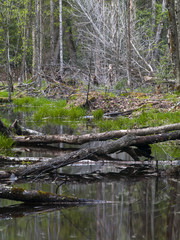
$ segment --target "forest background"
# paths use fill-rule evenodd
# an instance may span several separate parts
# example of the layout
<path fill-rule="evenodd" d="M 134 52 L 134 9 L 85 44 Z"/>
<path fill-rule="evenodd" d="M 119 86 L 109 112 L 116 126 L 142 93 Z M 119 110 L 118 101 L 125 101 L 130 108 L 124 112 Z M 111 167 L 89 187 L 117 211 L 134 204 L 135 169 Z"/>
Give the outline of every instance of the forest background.
<path fill-rule="evenodd" d="M 93 84 L 109 87 L 114 86 L 116 89 L 127 88 L 131 89 L 136 88 L 147 82 L 152 80 L 156 83 L 171 81 L 179 85 L 180 81 L 180 6 L 179 1 L 167 0 L 87 0 L 44 0 L 8 0 L 0 2 L 0 79 L 1 83 L 8 82 L 9 96 L 10 99 L 14 83 L 22 84 L 27 83 L 33 83 L 36 87 L 41 88 L 44 82 L 49 80 L 62 81 L 67 81 L 71 80 L 76 83 L 82 82 L 87 84 L 90 77 Z"/>

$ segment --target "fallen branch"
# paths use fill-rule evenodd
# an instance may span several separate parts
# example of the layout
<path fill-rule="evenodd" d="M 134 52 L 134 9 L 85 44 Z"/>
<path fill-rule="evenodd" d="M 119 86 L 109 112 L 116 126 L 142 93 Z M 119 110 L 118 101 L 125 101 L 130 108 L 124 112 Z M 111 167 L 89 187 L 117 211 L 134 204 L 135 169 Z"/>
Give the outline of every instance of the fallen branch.
<path fill-rule="evenodd" d="M 176 139 L 180 139 L 180 131 L 176 131 L 171 133 L 167 133 L 151 136 L 142 136 L 144 137 L 129 135 L 123 136 L 123 137 L 117 140 L 104 142 L 99 142 L 99 146 L 97 148 L 96 146 L 85 148 L 66 154 L 63 156 L 57 157 L 45 162 L 42 162 L 18 169 L 13 172 L 9 172 L 9 176 L 13 173 L 16 177 L 20 178 L 30 176 L 28 175 L 33 175 L 37 177 L 40 175 L 54 170 L 74 163 L 84 159 L 89 159 L 93 157 L 91 156 L 98 155 L 105 155 L 113 153 L 122 150 L 127 147 L 132 146 L 139 146 L 151 144 L 158 142 L 167 141 Z"/>
<path fill-rule="evenodd" d="M 42 162 L 31 165 L 26 166 L 28 167 L 23 167 L 17 170 L 7 172 L 6 174 L 4 171 L 0 173 L 0 177 L 5 178 L 10 177 L 12 174 L 16 176 L 14 177 L 22 178 L 31 175 L 37 176 L 51 171 L 74 163 L 84 159 L 88 159 L 94 155 L 104 155 L 108 154 L 113 153 L 131 145 L 133 142 L 137 137 L 135 136 L 127 135 L 115 141 L 101 142 L 100 146 L 99 147 L 95 147 L 82 149 L 57 157 L 45 162 Z"/>
<path fill-rule="evenodd" d="M 63 135 L 52 135 L 32 136 L 13 136 L 12 139 L 18 144 L 44 144 L 59 143 L 80 144 L 81 144 L 92 141 L 103 141 L 111 139 L 120 138 L 128 134 L 139 136 L 143 136 L 162 133 L 176 130 L 180 130 L 180 123 L 175 123 L 177 124 L 165 125 L 166 126 L 152 127 L 139 129 L 125 130 L 120 130 L 101 133 L 91 134 L 86 134 L 77 136 L 73 135 L 61 134 Z"/>

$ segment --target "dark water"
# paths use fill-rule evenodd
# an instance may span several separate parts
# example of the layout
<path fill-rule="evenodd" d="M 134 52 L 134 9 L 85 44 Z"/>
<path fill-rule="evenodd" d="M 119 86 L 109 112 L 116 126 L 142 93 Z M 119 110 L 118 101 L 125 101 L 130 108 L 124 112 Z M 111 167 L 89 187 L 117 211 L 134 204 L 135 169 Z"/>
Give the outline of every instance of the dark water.
<path fill-rule="evenodd" d="M 87 184 L 73 183 L 65 184 L 58 188 L 58 182 L 47 183 L 33 183 L 17 185 L 27 189 L 36 189 L 83 198 L 108 201 L 107 203 L 101 202 L 94 204 L 84 205 L 71 207 L 51 206 L 28 206 L 12 201 L 0 199 L 0 239 L 5 240 L 17 240 L 21 239 L 30 240 L 38 239 L 53 240 L 67 240 L 71 239 L 80 240 L 131 240 L 135 239 L 142 240 L 180 240 L 180 179 L 154 178 L 149 178 L 133 179 L 123 178 L 117 181 L 105 180 Z M 47 133 L 55 134 L 60 133 L 66 133 L 71 134 L 74 130 L 65 126 L 47 124 L 40 128 L 30 121 L 28 122 L 26 118 L 29 114 L 21 112 L 13 113 L 11 109 L 0 109 L 0 117 L 7 117 L 11 123 L 16 118 L 20 119 L 23 126 L 29 127 Z M 54 152 L 48 149 L 40 150 L 35 149 L 22 154 L 19 156 L 45 156 L 52 157 L 60 153 L 55 148 Z M 79 173 L 98 170 L 99 165 L 97 163 L 94 170 L 94 166 L 76 166 L 76 168 L 67 168 L 63 171 L 74 173 Z M 123 153 L 118 157 L 123 160 L 131 160 L 130 156 Z M 165 158 L 167 154 L 162 155 L 159 149 L 155 149 L 158 157 L 162 156 L 163 160 L 170 160 Z M 101 170 L 104 167 L 100 165 Z"/>
<path fill-rule="evenodd" d="M 24 239 L 28 240 L 37 239 L 46 239 L 53 240 L 58 239 L 67 240 L 71 239 L 82 240 L 88 239 L 93 240 L 125 240 L 129 239 L 164 240 L 180 240 L 180 181 L 173 179 L 156 179 L 142 179 L 139 181 L 123 179 L 117 182 L 102 182 L 90 184 L 74 184 L 64 185 L 57 191 L 60 193 L 92 199 L 111 201 L 107 203 L 100 203 L 89 205 L 64 208 L 57 207 L 52 209 L 50 206 L 44 208 L 40 207 L 26 207 L 13 202 L 14 201 L 0 200 L 0 239 L 5 240 L 9 240 Z M 55 192 L 57 187 L 56 184 L 24 184 L 23 187 L 31 189 L 41 189 L 48 191 Z"/>

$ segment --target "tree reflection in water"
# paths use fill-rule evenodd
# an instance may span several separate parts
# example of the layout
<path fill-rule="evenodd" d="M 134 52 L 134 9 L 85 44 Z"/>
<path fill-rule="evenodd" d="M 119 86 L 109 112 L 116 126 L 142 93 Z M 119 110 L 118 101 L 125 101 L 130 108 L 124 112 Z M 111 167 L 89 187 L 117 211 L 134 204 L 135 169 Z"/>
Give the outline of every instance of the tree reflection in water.
<path fill-rule="evenodd" d="M 59 191 L 64 194 L 75 195 L 78 197 L 83 197 L 109 201 L 108 203 L 99 203 L 92 205 L 77 206 L 65 208 L 57 206 L 45 206 L 33 207 L 22 205 L 8 206 L 14 202 L 5 200 L 0 200 L 0 238 L 3 240 L 9 240 L 24 239 L 29 240 L 36 239 L 40 240 L 45 239 L 51 240 L 60 239 L 66 240 L 73 239 L 83 240 L 87 239 L 96 240 L 115 240 L 119 239 L 123 240 L 132 239 L 160 240 L 164 239 L 171 240 L 179 240 L 180 236 L 179 232 L 180 226 L 180 183 L 178 180 L 160 179 L 141 179 L 140 181 L 124 179 L 117 182 L 100 182 L 92 184 L 85 184 L 63 185 Z M 34 189 L 35 188 L 53 192 L 57 189 L 55 184 L 50 185 L 42 184 L 23 184 L 22 187 Z"/>

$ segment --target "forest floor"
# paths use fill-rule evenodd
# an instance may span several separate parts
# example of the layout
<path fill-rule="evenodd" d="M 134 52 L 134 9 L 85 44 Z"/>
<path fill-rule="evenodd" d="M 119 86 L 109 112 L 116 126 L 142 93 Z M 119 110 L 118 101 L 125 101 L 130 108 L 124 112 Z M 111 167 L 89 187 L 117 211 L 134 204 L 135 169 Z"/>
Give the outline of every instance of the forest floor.
<path fill-rule="evenodd" d="M 98 109 L 103 109 L 104 113 L 115 112 L 121 112 L 143 108 L 153 108 L 158 109 L 161 111 L 176 111 L 180 110 L 180 92 L 170 92 L 160 93 L 146 93 L 139 91 L 135 90 L 131 92 L 122 93 L 119 91 L 112 89 L 105 91 L 104 88 L 98 87 L 91 87 L 88 96 L 88 109 L 91 111 Z M 56 83 L 48 86 L 44 91 L 44 95 L 49 98 L 53 98 L 58 99 L 63 98 L 67 99 L 67 102 L 70 107 L 73 106 L 87 107 L 87 86 L 80 85 L 76 86 L 72 86 L 71 84 L 67 84 L 61 83 L 63 84 Z"/>
<path fill-rule="evenodd" d="M 119 95 L 121 96 L 116 96 L 112 94 L 103 94 L 97 91 L 94 91 L 89 93 L 88 101 L 89 105 L 89 110 L 103 109 L 104 113 L 117 112 L 124 112 L 133 110 L 137 110 L 143 108 L 154 108 L 163 111 L 176 111 L 180 110 L 180 95 L 176 94 L 148 94 L 137 92 L 132 92 Z M 78 94 L 71 95 L 71 96 L 68 101 L 68 105 L 71 106 L 83 106 L 86 104 L 87 94 L 81 93 L 76 93 Z"/>
<path fill-rule="evenodd" d="M 134 110 L 149 109 L 157 109 L 162 112 L 179 111 L 180 109 L 180 93 L 178 92 L 161 93 L 157 94 L 153 93 L 147 93 L 136 91 L 123 93 L 111 91 L 105 92 L 104 89 L 99 88 L 95 88 L 89 92 L 88 97 L 87 96 L 87 87 L 81 86 L 71 86 L 67 84 L 62 83 L 62 84 L 57 83 L 55 84 L 51 84 L 47 86 L 42 90 L 38 90 L 30 87 L 28 85 L 20 86 L 15 86 L 15 93 L 14 98 L 19 98 L 27 96 L 42 97 L 58 100 L 61 99 L 66 99 L 68 107 L 86 107 L 90 112 L 97 109 L 102 109 L 104 113 L 126 112 L 130 111 L 129 116 Z M 4 100 L 3 96 L 0 90 L 0 102 L 3 102 Z M 86 103 L 88 98 L 88 104 Z"/>

